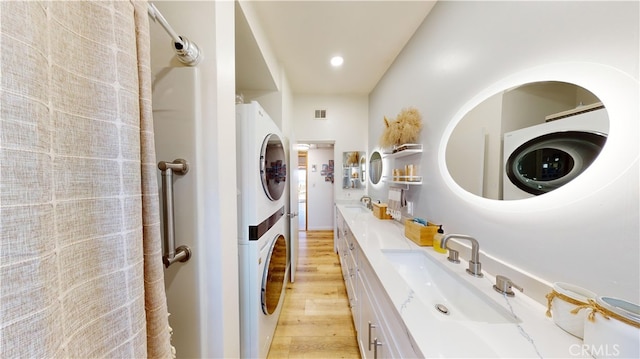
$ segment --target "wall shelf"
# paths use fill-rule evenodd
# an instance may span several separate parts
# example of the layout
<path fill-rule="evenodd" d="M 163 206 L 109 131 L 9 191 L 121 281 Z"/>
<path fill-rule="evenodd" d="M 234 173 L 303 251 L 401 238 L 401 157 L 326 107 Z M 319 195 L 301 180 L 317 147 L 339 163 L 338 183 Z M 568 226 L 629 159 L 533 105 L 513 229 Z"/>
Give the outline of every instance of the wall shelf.
<path fill-rule="evenodd" d="M 395 158 L 399 158 L 416 154 L 422 153 L 423 149 L 422 144 L 405 144 L 397 147 L 396 151 L 391 153 L 383 153 L 383 157 L 391 159 Z"/>
<path fill-rule="evenodd" d="M 421 185 L 422 183 L 422 176 L 397 176 L 401 179 L 397 180 L 394 180 L 392 176 L 384 176 L 383 179 L 384 182 L 392 184 L 414 185 Z"/>
<path fill-rule="evenodd" d="M 393 153 L 384 153 L 382 158 L 393 160 L 404 157 L 422 153 L 423 149 L 422 144 L 405 144 L 396 147 Z M 393 176 L 383 176 L 382 180 L 386 183 L 393 185 L 401 185 L 408 190 L 411 185 L 422 185 L 422 176 L 405 176 L 407 175 L 399 176 L 395 175 L 395 171 Z M 406 174 L 403 170 L 400 172 Z M 415 175 L 415 172 L 411 173 Z M 393 162 L 391 164 L 393 167 Z"/>

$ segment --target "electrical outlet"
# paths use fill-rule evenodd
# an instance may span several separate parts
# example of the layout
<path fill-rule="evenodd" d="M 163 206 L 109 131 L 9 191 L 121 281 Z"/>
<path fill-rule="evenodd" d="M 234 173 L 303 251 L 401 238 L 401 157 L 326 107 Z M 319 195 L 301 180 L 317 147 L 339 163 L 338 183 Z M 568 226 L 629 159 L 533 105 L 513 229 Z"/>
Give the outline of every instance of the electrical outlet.
<path fill-rule="evenodd" d="M 407 201 L 407 214 L 411 216 L 413 216 L 413 202 L 409 201 Z"/>

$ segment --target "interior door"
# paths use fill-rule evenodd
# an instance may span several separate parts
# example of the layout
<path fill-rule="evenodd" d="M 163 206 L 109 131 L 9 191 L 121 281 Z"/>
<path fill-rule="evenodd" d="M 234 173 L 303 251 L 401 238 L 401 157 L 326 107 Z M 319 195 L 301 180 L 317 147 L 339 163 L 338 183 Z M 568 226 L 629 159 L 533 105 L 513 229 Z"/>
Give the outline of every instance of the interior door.
<path fill-rule="evenodd" d="M 290 144 L 290 171 L 289 169 L 290 177 L 289 185 L 290 189 L 290 206 L 288 218 L 289 218 L 290 258 L 291 267 L 290 270 L 290 278 L 291 282 L 295 282 L 295 276 L 298 260 L 299 227 L 298 224 L 298 200 L 299 196 L 298 181 L 298 173 L 297 166 L 298 156 L 297 143 L 291 139 Z"/>

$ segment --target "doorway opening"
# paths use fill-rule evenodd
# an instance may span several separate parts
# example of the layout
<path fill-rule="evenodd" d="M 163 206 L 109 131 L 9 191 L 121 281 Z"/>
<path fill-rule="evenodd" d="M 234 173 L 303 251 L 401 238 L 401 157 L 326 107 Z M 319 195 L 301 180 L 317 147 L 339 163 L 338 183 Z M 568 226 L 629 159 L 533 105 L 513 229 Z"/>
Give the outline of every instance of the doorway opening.
<path fill-rule="evenodd" d="M 298 151 L 298 164 L 297 168 L 298 172 L 298 211 L 299 225 L 298 227 L 300 231 L 307 231 L 307 159 L 308 151 Z"/>
<path fill-rule="evenodd" d="M 333 230 L 334 172 L 334 141 L 316 141 L 312 142 L 297 142 L 298 160 L 297 172 L 298 178 L 298 195 L 299 231 Z"/>

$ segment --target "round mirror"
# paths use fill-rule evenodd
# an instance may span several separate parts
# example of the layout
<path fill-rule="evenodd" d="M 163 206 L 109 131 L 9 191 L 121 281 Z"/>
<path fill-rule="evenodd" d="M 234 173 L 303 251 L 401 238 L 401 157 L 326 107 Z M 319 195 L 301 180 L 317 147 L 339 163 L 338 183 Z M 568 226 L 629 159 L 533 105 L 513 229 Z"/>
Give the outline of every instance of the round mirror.
<path fill-rule="evenodd" d="M 374 184 L 378 184 L 382 176 L 383 166 L 382 157 L 379 151 L 375 151 L 370 155 L 369 166 L 369 173 L 370 181 Z"/>
<path fill-rule="evenodd" d="M 529 83 L 508 89 L 489 97 L 465 114 L 455 127 L 446 145 L 445 160 L 450 175 L 458 185 L 468 192 L 485 198 L 502 200 L 523 199 L 550 192 L 568 183 L 589 167 L 599 154 L 606 141 L 609 126 L 608 113 L 598 98 L 585 88 L 567 82 L 544 81 Z"/>

